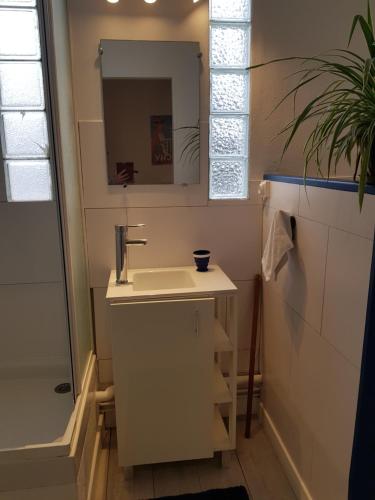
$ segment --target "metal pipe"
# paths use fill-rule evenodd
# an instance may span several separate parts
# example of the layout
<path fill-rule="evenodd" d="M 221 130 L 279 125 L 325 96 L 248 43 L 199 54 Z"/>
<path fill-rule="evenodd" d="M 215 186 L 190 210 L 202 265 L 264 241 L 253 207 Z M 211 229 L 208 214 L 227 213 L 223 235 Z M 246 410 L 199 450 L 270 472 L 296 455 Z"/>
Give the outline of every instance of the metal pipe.
<path fill-rule="evenodd" d="M 99 403 L 97 404 L 113 401 L 115 396 L 114 385 L 112 385 L 108 387 L 103 391 L 96 391 L 95 394 L 96 403 Z"/>

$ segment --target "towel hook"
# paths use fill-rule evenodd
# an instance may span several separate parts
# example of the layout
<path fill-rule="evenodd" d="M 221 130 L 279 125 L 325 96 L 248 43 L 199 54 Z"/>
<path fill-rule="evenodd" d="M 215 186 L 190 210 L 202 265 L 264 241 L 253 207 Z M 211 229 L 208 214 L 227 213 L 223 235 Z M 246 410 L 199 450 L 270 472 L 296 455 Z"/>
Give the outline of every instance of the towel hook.
<path fill-rule="evenodd" d="M 290 219 L 291 228 L 292 232 L 292 241 L 295 241 L 296 233 L 296 218 L 293 216 L 291 216 Z"/>

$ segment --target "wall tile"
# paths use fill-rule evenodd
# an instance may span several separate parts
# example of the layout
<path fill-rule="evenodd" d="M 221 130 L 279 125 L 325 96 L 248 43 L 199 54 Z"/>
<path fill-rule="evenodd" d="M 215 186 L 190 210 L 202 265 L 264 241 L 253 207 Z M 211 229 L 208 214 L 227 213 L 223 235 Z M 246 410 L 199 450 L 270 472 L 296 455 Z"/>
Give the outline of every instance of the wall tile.
<path fill-rule="evenodd" d="M 296 220 L 297 224 L 295 248 L 288 253 L 288 260 L 278 274 L 276 281 L 271 281 L 270 286 L 279 291 L 286 302 L 290 305 L 319 332 L 321 328 L 321 321 L 323 298 L 325 266 L 328 236 L 328 227 L 321 225 L 297 216 Z M 266 205 L 263 211 L 263 227 L 262 246 L 263 250 L 267 240 L 270 228 L 276 209 Z"/>
<path fill-rule="evenodd" d="M 249 349 L 242 349 L 238 351 L 238 373 L 248 373 L 250 357 L 250 353 Z M 228 362 L 228 368 L 225 369 L 229 369 L 229 367 L 230 359 Z"/>
<path fill-rule="evenodd" d="M 359 379 L 359 371 L 297 315 L 295 314 L 293 331 L 290 396 L 293 405 L 296 409 L 304 426 L 312 432 L 314 440 L 313 466 L 310 487 L 314 491 L 327 492 L 322 496 L 313 494 L 314 498 L 335 498 L 344 500 L 343 496 L 329 495 L 332 491 L 344 491 L 347 485 L 355 421 Z M 332 473 L 327 476 L 321 469 L 327 467 Z M 318 483 L 325 480 L 325 484 Z"/>
<path fill-rule="evenodd" d="M 298 411 L 293 404 L 288 396 L 281 396 L 272 385 L 266 384 L 262 389 L 262 402 L 285 446 L 299 474 L 303 479 L 305 484 L 310 482 L 313 446 L 313 435 L 311 431 L 305 424 Z"/>
<path fill-rule="evenodd" d="M 104 126 L 102 121 L 96 120 L 92 121 L 79 121 L 79 132 L 83 186 L 83 199 L 85 208 L 109 208 L 133 206 L 151 207 L 156 206 L 176 206 L 207 205 L 207 191 L 208 193 L 206 168 L 201 167 L 201 183 L 187 186 L 179 185 L 129 186 L 126 190 L 121 186 L 109 186 L 107 180 Z"/>
<path fill-rule="evenodd" d="M 107 385 L 107 386 L 113 383 L 113 377 L 112 360 L 98 360 L 99 383 L 103 385 Z"/>
<path fill-rule="evenodd" d="M 4 284 L 11 283 L 27 283 L 55 282 L 63 280 L 62 265 L 62 257 L 60 245 L 60 237 L 56 206 L 54 202 L 35 202 L 33 203 L 0 203 L 0 233 L 1 237 L 0 252 L 0 283 Z"/>
<path fill-rule="evenodd" d="M 254 290 L 254 281 L 235 281 L 234 283 L 238 289 L 238 349 L 249 349 L 251 338 L 251 332 L 253 312 Z"/>
<path fill-rule="evenodd" d="M 262 370 L 265 378 L 265 385 L 269 385 L 273 387 L 274 392 L 279 394 L 279 398 L 287 396 L 289 392 L 291 357 L 291 352 L 292 332 L 290 326 L 290 310 L 278 294 L 274 292 L 270 286 L 264 283 L 263 290 L 263 301 L 264 305 L 263 324 L 263 329 L 264 333 L 262 346 L 263 354 L 262 362 L 263 362 Z"/>
<path fill-rule="evenodd" d="M 298 215 L 299 197 L 299 185 L 279 182 L 270 182 L 270 197 L 266 201 L 265 205 L 280 210 L 290 213 L 290 215 Z"/>
<path fill-rule="evenodd" d="M 52 364 L 56 363 L 70 366 L 69 338 L 68 334 L 64 287 L 63 283 L 45 283 L 38 284 L 0 285 L 0 315 L 1 321 L 0 352 L 0 365 L 17 363 L 15 364 L 26 365 L 33 364 L 37 366 L 43 360 Z"/>
<path fill-rule="evenodd" d="M 321 442 L 314 440 L 313 449 L 313 458 L 312 463 L 311 478 L 309 482 L 309 489 L 314 499 L 325 500 L 348 500 L 348 480 L 349 470 L 348 457 L 346 457 L 346 462 L 344 465 L 344 471 L 335 463 L 333 463 L 330 455 L 327 451 L 326 446 L 323 446 Z"/>
<path fill-rule="evenodd" d="M 144 247 L 130 248 L 130 267 L 136 268 L 192 265 L 192 250 L 199 248 L 209 248 L 212 253 L 212 262 L 220 265 L 232 280 L 251 280 L 260 270 L 261 230 L 261 206 L 248 206 L 194 207 L 156 208 L 128 209 L 128 219 L 130 224 L 145 223 L 146 227 L 133 233 L 139 237 L 144 237 L 148 239 L 148 245 Z"/>
<path fill-rule="evenodd" d="M 312 434 L 310 429 L 306 426 L 297 409 L 293 404 L 290 396 L 292 349 L 294 338 L 295 323 L 299 316 L 268 286 L 264 287 L 264 324 L 263 347 L 263 366 L 262 371 L 263 375 L 262 400 L 265 408 L 271 417 L 301 476 L 305 478 L 309 476 L 311 468 L 312 450 Z"/>
<path fill-rule="evenodd" d="M 271 286 L 278 290 L 281 294 L 284 300 L 310 324 L 316 331 L 320 332 L 321 326 L 325 272 L 328 238 L 328 227 L 321 224 L 304 219 L 300 217 L 296 217 L 297 228 L 296 235 L 295 248 L 288 253 L 288 261 L 280 271 L 276 281 L 271 281 Z"/>
<path fill-rule="evenodd" d="M 359 371 L 366 307 L 375 213 L 371 199 L 367 196 L 362 216 L 358 216 L 357 199 L 355 194 L 308 187 L 310 206 L 306 200 L 304 189 L 301 185 L 299 216 L 297 218 L 297 245 L 276 281 L 264 285 L 264 355 L 262 400 L 300 473 L 310 490 L 313 497 L 320 500 L 346 499 L 359 381 Z M 263 244 L 276 209 L 285 209 L 279 201 L 276 205 L 266 204 L 263 215 Z M 344 232 L 334 228 L 329 229 L 329 225 L 349 231 Z M 277 310 L 284 301 L 282 314 Z M 281 343 L 276 340 L 282 335 Z"/>
<path fill-rule="evenodd" d="M 362 211 L 363 212 L 359 212 L 358 197 L 357 193 L 339 191 L 308 186 L 300 186 L 300 196 L 299 215 L 361 236 L 374 239 L 375 213 L 375 196 L 366 194 Z"/>
<path fill-rule="evenodd" d="M 340 352 L 355 365 L 359 368 L 361 363 L 363 339 L 365 326 L 367 302 L 373 242 L 367 239 L 331 228 L 329 238 L 323 316 L 322 335 Z"/>
<path fill-rule="evenodd" d="M 110 333 L 110 320 L 109 311 L 110 307 L 107 303 L 105 298 L 107 289 L 105 288 L 94 288 L 93 291 L 95 323 L 95 330 L 97 357 L 99 360 L 112 358 L 112 351 Z"/>
<path fill-rule="evenodd" d="M 126 209 L 89 209 L 85 211 L 87 241 L 89 268 L 89 279 L 90 287 L 107 287 L 110 271 L 115 268 L 115 231 L 114 226 L 117 224 L 126 224 Z"/>

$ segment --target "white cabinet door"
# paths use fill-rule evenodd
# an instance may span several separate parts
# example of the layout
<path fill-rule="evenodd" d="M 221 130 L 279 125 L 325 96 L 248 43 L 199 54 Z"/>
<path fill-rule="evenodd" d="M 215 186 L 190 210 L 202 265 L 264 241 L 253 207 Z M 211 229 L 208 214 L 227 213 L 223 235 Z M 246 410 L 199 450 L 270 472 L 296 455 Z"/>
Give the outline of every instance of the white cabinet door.
<path fill-rule="evenodd" d="M 212 423 L 213 419 L 213 337 L 214 299 L 181 300 L 126 304 L 115 304 L 111 305 L 112 340 L 119 464 L 125 466 L 208 457 L 213 455 Z"/>

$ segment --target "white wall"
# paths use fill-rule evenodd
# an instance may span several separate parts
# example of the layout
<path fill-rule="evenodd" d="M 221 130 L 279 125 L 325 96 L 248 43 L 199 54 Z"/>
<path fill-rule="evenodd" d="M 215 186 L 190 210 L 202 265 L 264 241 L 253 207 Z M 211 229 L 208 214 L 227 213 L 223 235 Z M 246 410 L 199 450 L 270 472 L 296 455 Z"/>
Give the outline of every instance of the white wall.
<path fill-rule="evenodd" d="M 131 235 L 149 238 L 149 246 L 130 250 L 130 267 L 141 267 L 191 264 L 191 250 L 199 246 L 207 246 L 212 250 L 213 260 L 221 265 L 240 288 L 240 365 L 246 370 L 249 339 L 253 276 L 259 271 L 260 251 L 261 205 L 255 194 L 255 182 L 251 183 L 251 200 L 245 203 L 213 203 L 208 201 L 207 132 L 208 101 L 207 30 L 207 2 L 197 3 L 168 0 L 152 5 L 136 0 L 111 5 L 101 0 L 69 0 L 76 124 L 79 132 L 90 285 L 94 291 L 96 341 L 101 382 L 108 383 L 112 380 L 108 317 L 104 299 L 109 270 L 114 266 L 113 226 L 117 223 L 147 223 L 145 230 L 135 230 Z M 300 477 L 313 497 L 319 500 L 345 499 L 358 386 L 360 358 L 373 231 L 374 198 L 367 197 L 363 214 L 359 219 L 356 195 L 309 188 L 310 204 L 305 202 L 303 187 L 273 183 L 271 200 L 264 213 L 265 235 L 273 212 L 278 207 L 297 215 L 297 249 L 290 264 L 282 273 L 278 282 L 265 287 L 265 324 L 264 357 L 265 384 L 264 401 L 265 409 L 291 457 Z M 197 186 L 135 186 L 128 190 L 107 186 L 99 66 L 97 49 L 100 38 L 199 41 L 202 49 L 201 102 L 202 141 L 201 184 Z M 253 62 L 296 54 L 313 54 L 345 43 L 352 15 L 361 7 L 356 0 L 346 0 L 338 2 L 291 0 L 287 2 L 254 0 L 253 47 Z M 253 72 L 252 89 L 250 177 L 260 178 L 264 170 L 277 170 L 282 142 L 271 140 L 291 114 L 291 108 L 285 105 L 278 114 L 266 121 L 266 116 L 288 87 L 283 78 L 292 69 L 283 65 Z M 286 157 L 280 169 L 285 173 L 301 174 L 302 168 L 301 145 L 302 137 Z"/>
<path fill-rule="evenodd" d="M 263 211 L 263 240 L 265 241 L 275 210 L 280 209 L 295 215 L 297 224 L 296 247 L 290 254 L 288 262 L 277 278 L 264 286 L 264 323 L 263 364 L 264 384 L 262 396 L 266 414 L 266 427 L 272 437 L 282 442 L 299 476 L 291 475 L 297 490 L 302 491 L 304 485 L 315 500 L 346 500 L 357 399 L 375 221 L 375 196 L 366 195 L 362 214 L 359 213 L 357 194 L 312 187 L 307 187 L 283 183 L 271 182 L 271 198 Z M 310 498 L 300 493 L 299 498 Z M 285 452 L 281 456 L 285 462 Z"/>
<path fill-rule="evenodd" d="M 367 196 L 363 213 L 359 216 L 357 194 L 309 187 L 306 194 L 303 186 L 272 182 L 271 198 L 263 213 L 263 240 L 267 234 L 275 209 L 282 209 L 297 217 L 297 248 L 276 282 L 264 285 L 263 402 L 266 412 L 265 425 L 277 448 L 300 498 L 313 498 L 317 500 L 346 500 L 355 417 L 375 217 L 375 198 Z M 252 64 L 283 57 L 313 55 L 332 49 L 346 47 L 353 15 L 366 12 L 366 0 L 327 1 L 323 0 L 290 0 L 286 2 L 253 0 Z M 274 138 L 293 116 L 293 106 L 290 100 L 268 118 L 269 113 L 291 87 L 292 80 L 285 78 L 297 69 L 294 63 L 283 63 L 252 71 L 251 172 L 278 172 L 284 174 L 303 175 L 303 148 L 307 131 L 300 133 L 280 164 L 283 140 Z M 322 85 L 314 83 L 309 91 L 304 91 L 297 103 L 298 107 L 317 94 Z M 356 35 L 352 49 L 365 53 L 363 44 Z M 346 165 L 340 165 L 339 175 L 352 175 Z M 316 175 L 312 165 L 310 175 Z"/>
<path fill-rule="evenodd" d="M 52 370 L 61 369 L 60 376 L 70 380 L 71 370 L 67 316 L 59 224 L 56 202 L 9 203 L 3 200 L 0 205 L 0 365 L 3 370 L 22 368 L 46 367 L 46 376 Z"/>
<path fill-rule="evenodd" d="M 101 383 L 111 382 L 111 351 L 107 313 L 104 299 L 109 273 L 115 262 L 114 227 L 115 223 L 147 223 L 144 230 L 133 230 L 131 236 L 149 239 L 148 247 L 130 249 L 130 267 L 156 267 L 192 264 L 191 252 L 199 246 L 211 249 L 213 262 L 219 263 L 240 289 L 240 367 L 247 370 L 252 299 L 253 277 L 259 272 L 261 241 L 261 205 L 256 193 L 256 182 L 250 183 L 251 199 L 247 202 L 229 202 L 209 203 L 208 198 L 208 144 L 207 129 L 209 104 L 208 99 L 208 1 L 202 1 L 195 5 L 189 1 L 164 0 L 151 6 L 137 0 L 128 0 L 115 5 L 99 0 L 70 0 L 69 4 L 76 122 L 79 129 L 81 162 L 88 252 L 90 285 L 94 290 L 96 342 Z M 199 41 L 202 50 L 201 101 L 202 146 L 201 151 L 201 184 L 192 186 L 131 186 L 126 189 L 115 186 L 107 187 L 98 44 L 101 39 L 129 39 Z"/>
<path fill-rule="evenodd" d="M 366 14 L 367 0 L 290 0 L 286 1 L 274 0 L 253 0 L 252 51 L 252 64 L 262 63 L 273 59 L 294 56 L 313 56 L 332 49 L 346 49 L 353 16 L 358 13 Z M 285 78 L 300 68 L 294 63 L 281 63 L 252 71 L 251 144 L 251 172 L 254 177 L 263 172 L 303 175 L 304 162 L 302 153 L 307 130 L 297 135 L 295 141 L 281 163 L 280 159 L 285 138 L 277 138 L 277 135 L 293 117 L 293 100 L 286 101 L 275 113 L 268 117 L 274 107 L 291 88 L 293 80 Z M 297 103 L 297 109 L 317 95 L 322 85 L 315 81 L 308 92 L 303 92 Z M 350 49 L 366 54 L 363 43 L 356 34 Z M 338 173 L 346 176 L 352 173 L 345 163 Z M 312 163 L 310 175 L 316 176 Z"/>

